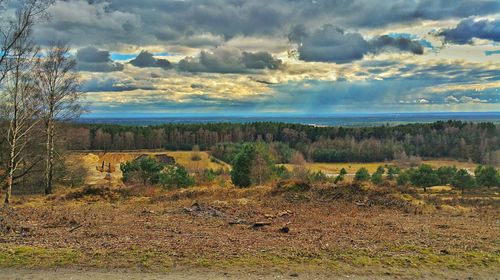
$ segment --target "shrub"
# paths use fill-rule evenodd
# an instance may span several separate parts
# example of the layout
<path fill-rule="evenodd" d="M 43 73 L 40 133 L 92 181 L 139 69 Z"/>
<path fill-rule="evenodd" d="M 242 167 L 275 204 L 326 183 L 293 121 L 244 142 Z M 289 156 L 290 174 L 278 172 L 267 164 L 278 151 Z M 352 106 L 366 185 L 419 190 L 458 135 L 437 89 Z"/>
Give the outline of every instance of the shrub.
<path fill-rule="evenodd" d="M 328 178 L 326 174 L 321 171 L 317 171 L 319 172 L 312 172 L 309 176 L 309 180 L 312 182 L 324 182 L 328 181 Z"/>
<path fill-rule="evenodd" d="M 401 171 L 399 167 L 390 165 L 390 166 L 387 167 L 387 179 L 389 180 L 393 180 L 395 177 L 395 175 L 400 173 Z"/>
<path fill-rule="evenodd" d="M 152 184 L 157 184 L 159 179 L 159 172 L 164 168 L 163 164 L 158 162 L 154 159 L 150 157 L 141 157 L 141 158 L 128 162 L 120 164 L 120 168 L 123 174 L 123 182 L 129 182 L 140 181 L 143 185 Z"/>
<path fill-rule="evenodd" d="M 337 184 L 339 182 L 343 181 L 345 177 L 346 174 L 347 176 L 347 172 L 345 168 L 342 168 L 340 171 L 339 175 L 335 178 L 334 183 Z"/>
<path fill-rule="evenodd" d="M 465 189 L 471 188 L 475 186 L 475 181 L 473 177 L 464 169 L 459 169 L 456 173 L 452 179 L 452 182 L 453 186 L 462 190 L 463 193 Z"/>
<path fill-rule="evenodd" d="M 198 180 L 197 178 L 198 183 L 210 183 L 214 181 L 215 181 L 216 177 L 221 174 L 217 171 L 215 171 L 212 169 L 205 169 L 199 174 L 198 175 Z"/>
<path fill-rule="evenodd" d="M 284 166 L 282 165 L 278 166 L 277 165 L 274 169 L 274 173 L 277 178 L 282 179 L 290 179 L 292 176 L 291 172 Z"/>
<path fill-rule="evenodd" d="M 165 168 L 159 175 L 159 182 L 163 187 L 170 188 L 183 188 L 194 185 L 195 181 L 193 177 L 189 175 L 187 171 L 184 167 L 177 165 L 170 165 Z"/>
<path fill-rule="evenodd" d="M 437 173 L 440 180 L 440 183 L 444 185 L 449 184 L 451 184 L 453 179 L 457 173 L 457 168 L 454 166 L 442 166 L 444 167 L 440 167 L 437 169 Z"/>
<path fill-rule="evenodd" d="M 429 187 L 434 186 L 439 184 L 440 182 L 439 176 L 438 176 L 436 172 L 430 165 L 423 164 L 417 169 L 411 169 L 409 170 L 410 180 L 413 185 L 417 187 L 421 187 L 426 191 L 428 186 Z"/>
<path fill-rule="evenodd" d="M 409 182 L 410 184 L 410 179 L 409 172 L 405 171 L 401 172 L 399 174 L 396 181 L 398 186 L 406 186 Z"/>
<path fill-rule="evenodd" d="M 495 167 L 491 166 L 478 166 L 475 170 L 475 174 L 476 180 L 478 185 L 481 186 L 489 187 L 500 186 L 500 175 L 498 171 Z"/>
<path fill-rule="evenodd" d="M 355 181 L 360 181 L 358 182 L 366 181 L 370 180 L 370 175 L 367 169 L 363 167 L 362 166 L 355 174 Z"/>
<path fill-rule="evenodd" d="M 379 185 L 383 183 L 383 174 L 379 172 L 375 172 L 372 176 L 371 178 L 371 182 L 376 185 Z"/>
<path fill-rule="evenodd" d="M 379 166 L 376 171 L 376 173 L 380 173 L 382 176 L 385 172 L 385 170 L 383 166 Z"/>

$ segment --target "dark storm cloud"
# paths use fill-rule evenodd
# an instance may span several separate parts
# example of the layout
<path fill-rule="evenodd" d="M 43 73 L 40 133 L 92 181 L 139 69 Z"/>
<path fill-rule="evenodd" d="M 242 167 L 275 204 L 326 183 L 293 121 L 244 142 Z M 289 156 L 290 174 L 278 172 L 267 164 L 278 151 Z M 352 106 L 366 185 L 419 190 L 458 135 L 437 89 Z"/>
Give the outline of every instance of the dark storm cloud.
<path fill-rule="evenodd" d="M 448 29 L 442 30 L 439 35 L 443 36 L 445 40 L 453 43 L 462 44 L 466 44 L 471 43 L 473 38 L 485 39 L 497 42 L 500 42 L 500 19 L 488 20 L 490 19 L 484 19 L 476 20 L 472 18 L 468 18 L 461 21 L 456 27 Z"/>
<path fill-rule="evenodd" d="M 404 0 L 384 1 L 362 0 L 269 0 L 264 2 L 260 0 L 188 0 L 184 1 L 172 0 L 58 0 L 55 6 L 49 10 L 53 16 L 51 21 L 37 28 L 36 36 L 39 42 L 46 43 L 57 41 L 82 45 L 89 44 L 97 44 L 102 45 L 120 43 L 129 43 L 143 45 L 184 40 L 195 45 L 202 43 L 195 39 L 198 34 L 210 34 L 228 39 L 239 35 L 246 36 L 255 36 L 266 35 L 283 37 L 291 27 L 291 23 L 304 25 L 309 28 L 327 23 L 350 28 L 363 28 L 382 27 L 390 24 L 411 22 L 422 19 L 438 20 L 452 18 L 460 18 L 500 13 L 500 6 L 497 0 L 418 0 L 412 1 Z"/>
<path fill-rule="evenodd" d="M 141 53 L 134 59 L 130 61 L 130 64 L 134 65 L 134 66 L 142 68 L 149 67 L 170 68 L 171 64 L 168 60 L 164 59 L 158 59 L 154 58 L 153 54 L 147 51 L 141 51 Z"/>
<path fill-rule="evenodd" d="M 243 52 L 237 48 L 225 47 L 220 47 L 210 51 L 201 51 L 200 55 L 196 57 L 189 57 L 181 60 L 178 65 L 181 71 L 194 72 L 232 73 L 243 73 L 265 69 L 276 69 L 280 68 L 282 64 L 281 60 L 277 59 L 267 52 L 259 52 L 255 53 L 247 52 Z"/>
<path fill-rule="evenodd" d="M 108 51 L 100 50 L 94 47 L 86 47 L 78 50 L 76 55 L 77 65 L 78 69 L 82 71 L 101 72 L 110 72 L 119 71 L 123 70 L 124 66 L 119 63 L 113 62 L 110 57 L 110 53 Z"/>
<path fill-rule="evenodd" d="M 365 40 L 359 33 L 349 33 L 340 28 L 330 25 L 326 25 L 321 28 L 309 34 L 304 27 L 294 27 L 288 37 L 300 45 L 298 49 L 300 59 L 306 61 L 328 62 L 345 63 L 361 59 L 368 53 L 376 53 L 390 51 L 394 51 L 409 52 L 415 54 L 423 54 L 423 48 L 418 41 L 405 38 L 393 38 L 386 35 L 379 36 L 369 41 Z"/>
<path fill-rule="evenodd" d="M 393 38 L 386 35 L 381 36 L 377 37 L 370 41 L 374 49 L 380 51 L 393 49 L 401 51 L 408 52 L 421 55 L 424 51 L 422 45 L 417 41 L 409 39 L 403 38 Z"/>

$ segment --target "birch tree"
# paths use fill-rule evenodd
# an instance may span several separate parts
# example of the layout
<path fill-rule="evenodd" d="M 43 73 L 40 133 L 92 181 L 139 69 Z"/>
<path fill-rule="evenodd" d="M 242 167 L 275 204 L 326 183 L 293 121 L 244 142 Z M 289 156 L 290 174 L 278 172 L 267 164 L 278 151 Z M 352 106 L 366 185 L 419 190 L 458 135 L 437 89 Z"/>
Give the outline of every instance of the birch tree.
<path fill-rule="evenodd" d="M 33 73 L 36 60 L 37 51 L 29 39 L 29 31 L 17 39 L 11 50 L 11 55 L 6 63 L 9 70 L 4 77 L 3 107 L 4 118 L 7 123 L 7 130 L 5 134 L 5 141 L 8 148 L 8 162 L 6 168 L 6 179 L 7 189 L 5 199 L 6 206 L 10 203 L 12 188 L 15 180 L 25 175 L 36 163 L 36 161 L 31 161 L 28 168 L 26 159 L 27 155 L 26 152 L 31 139 L 32 135 L 38 123 L 38 115 L 40 111 L 38 96 L 35 86 Z M 19 173 L 20 168 L 25 171 Z M 18 23 L 22 25 L 22 20 Z"/>
<path fill-rule="evenodd" d="M 7 73 L 11 70 L 12 64 L 8 62 L 14 48 L 19 40 L 24 40 L 29 33 L 30 35 L 36 22 L 47 17 L 47 10 L 53 2 L 53 0 L 26 0 L 16 1 L 17 11 L 14 16 L 9 16 L 6 7 L 12 1 L 4 0 L 0 0 L 0 86 L 6 77 Z"/>
<path fill-rule="evenodd" d="M 75 69 L 76 63 L 69 53 L 69 48 L 66 46 L 55 46 L 47 51 L 46 55 L 42 58 L 39 61 L 36 73 L 36 86 L 40 94 L 42 102 L 42 118 L 44 123 L 45 133 L 45 194 L 51 194 L 53 189 L 53 175 L 55 152 L 56 127 L 57 123 L 78 117 L 82 111 L 81 100 L 82 94 L 79 90 L 79 76 Z"/>
<path fill-rule="evenodd" d="M 5 172 L 1 179 L 5 182 L 6 190 L 5 204 L 9 205 L 14 181 L 29 173 L 37 161 L 27 162 L 27 149 L 32 139 L 32 133 L 36 127 L 39 101 L 33 85 L 33 68 L 37 51 L 30 39 L 33 28 L 36 22 L 47 16 L 46 12 L 53 0 L 22 0 L 16 1 L 0 0 L 0 115 L 2 122 L 0 133 L 1 142 L 6 151 L 5 162 Z M 13 10 L 17 11 L 13 14 L 9 12 Z"/>

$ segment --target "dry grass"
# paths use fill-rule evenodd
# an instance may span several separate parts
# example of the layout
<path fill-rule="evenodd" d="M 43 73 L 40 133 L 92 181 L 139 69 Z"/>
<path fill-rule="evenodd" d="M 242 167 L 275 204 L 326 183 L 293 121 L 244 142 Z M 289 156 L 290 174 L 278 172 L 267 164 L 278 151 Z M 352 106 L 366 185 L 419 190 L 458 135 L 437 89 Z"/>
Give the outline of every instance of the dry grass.
<path fill-rule="evenodd" d="M 160 191 L 152 196 L 124 196 L 124 190 L 89 188 L 76 189 L 69 192 L 58 192 L 52 197 L 31 196 L 15 204 L 12 219 L 18 226 L 16 230 L 0 234 L 0 266 L 45 267 L 68 266 L 102 268 L 117 268 L 151 270 L 169 270 L 181 267 L 219 267 L 226 269 L 247 267 L 258 268 L 277 268 L 313 266 L 320 271 L 334 268 L 341 271 L 352 270 L 369 272 L 389 267 L 396 270 L 417 269 L 496 269 L 500 263 L 500 256 L 498 252 L 499 226 L 496 222 L 499 208 L 488 206 L 471 207 L 464 204 L 438 204 L 434 196 L 423 196 L 416 192 L 400 192 L 395 187 L 335 186 L 326 185 L 296 188 L 297 187 L 276 185 L 241 189 L 230 187 L 196 187 L 180 190 Z M 266 226 L 256 229 L 252 225 L 256 222 L 266 222 Z M 289 233 L 279 232 L 282 227 L 289 227 Z M 492 189 L 488 195 L 498 195 Z"/>
<path fill-rule="evenodd" d="M 99 170 L 104 161 L 105 171 L 111 163 L 111 186 L 119 186 L 123 183 L 121 182 L 122 174 L 120 170 L 120 164 L 130 161 L 144 154 L 155 155 L 165 154 L 174 157 L 176 162 L 192 172 L 210 168 L 215 170 L 221 168 L 227 169 L 231 167 L 227 164 L 219 161 L 214 163 L 210 159 L 210 155 L 206 152 L 199 152 L 200 160 L 195 161 L 191 159 L 193 152 L 185 151 L 149 152 L 139 152 L 119 152 L 97 153 L 79 153 L 68 156 L 68 160 L 75 162 L 80 162 L 88 171 L 86 183 L 92 185 L 96 184 L 103 185 L 108 185 L 110 181 L 105 179 L 107 172 L 101 172 Z"/>
<path fill-rule="evenodd" d="M 348 174 L 353 174 L 359 169 L 363 167 L 367 168 L 370 173 L 374 173 L 379 166 L 392 165 L 396 164 L 392 162 L 374 162 L 372 163 L 307 163 L 307 167 L 312 171 L 316 172 L 321 171 L 327 174 L 339 174 L 341 169 L 345 168 Z M 455 166 L 458 168 L 464 168 L 473 171 L 478 165 L 474 163 L 464 162 L 453 160 L 425 160 L 421 163 L 431 165 L 432 167 L 437 168 L 443 166 Z M 293 165 L 289 164 L 284 165 L 288 170 L 293 170 Z"/>

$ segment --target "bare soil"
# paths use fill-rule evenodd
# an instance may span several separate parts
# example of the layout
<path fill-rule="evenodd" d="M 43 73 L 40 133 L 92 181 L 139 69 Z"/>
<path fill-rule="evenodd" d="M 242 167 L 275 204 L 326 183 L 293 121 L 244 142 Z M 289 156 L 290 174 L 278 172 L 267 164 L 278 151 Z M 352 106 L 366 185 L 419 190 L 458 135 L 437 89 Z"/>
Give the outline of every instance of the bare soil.
<path fill-rule="evenodd" d="M 72 190 L 62 190 L 50 197 L 23 197 L 11 209 L 0 212 L 0 267 L 11 267 L 2 274 L 29 278 L 30 268 L 50 279 L 63 279 L 66 273 L 75 274 L 75 280 L 85 276 L 74 269 L 96 270 L 95 279 L 136 279 L 121 277 L 135 271 L 140 279 L 157 279 L 155 275 L 146 276 L 140 273 L 159 273 L 173 279 L 198 279 L 203 275 L 211 275 L 210 279 L 257 279 L 296 278 L 296 273 L 302 279 L 325 279 L 352 275 L 364 279 L 403 277 L 447 278 L 454 275 L 458 278 L 477 277 L 481 279 L 495 279 L 500 273 L 500 246 L 499 199 L 490 199 L 480 205 L 468 204 L 466 196 L 445 205 L 437 196 L 422 196 L 416 192 L 382 188 L 316 186 L 299 188 L 280 185 L 276 187 L 256 187 L 248 189 L 213 187 L 201 187 L 165 192 L 150 188 L 133 192 L 128 188 L 90 187 Z M 56 267 L 70 270 L 53 271 Z"/>

